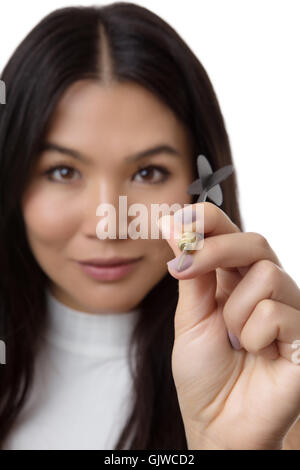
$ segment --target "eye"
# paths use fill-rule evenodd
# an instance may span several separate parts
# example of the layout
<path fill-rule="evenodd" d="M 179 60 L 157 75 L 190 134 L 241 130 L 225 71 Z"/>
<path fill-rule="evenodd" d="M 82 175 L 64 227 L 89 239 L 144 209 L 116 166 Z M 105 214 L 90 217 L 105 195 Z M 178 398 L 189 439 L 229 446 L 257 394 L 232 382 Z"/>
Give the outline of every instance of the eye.
<path fill-rule="evenodd" d="M 45 173 L 44 173 L 50 181 L 60 182 L 65 181 L 65 182 L 72 181 L 72 174 L 75 172 L 79 173 L 74 168 L 64 165 L 58 165 L 50 167 Z M 57 174 L 61 174 L 64 178 L 56 178 L 53 176 L 57 171 Z"/>
<path fill-rule="evenodd" d="M 141 168 L 138 171 L 135 175 L 140 175 L 142 178 L 141 182 L 145 181 L 150 183 L 151 184 L 157 184 L 166 181 L 171 173 L 165 167 L 161 166 L 153 165 L 149 165 L 149 166 Z"/>

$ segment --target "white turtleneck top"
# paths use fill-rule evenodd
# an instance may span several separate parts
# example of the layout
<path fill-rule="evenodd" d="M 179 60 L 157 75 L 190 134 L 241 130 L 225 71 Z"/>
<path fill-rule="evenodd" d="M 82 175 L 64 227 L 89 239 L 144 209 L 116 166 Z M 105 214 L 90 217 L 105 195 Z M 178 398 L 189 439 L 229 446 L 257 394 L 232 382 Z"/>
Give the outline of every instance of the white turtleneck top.
<path fill-rule="evenodd" d="M 89 450 L 112 450 L 127 419 L 133 402 L 132 393 L 132 380 L 130 375 L 127 354 L 130 337 L 138 315 L 138 310 L 122 313 L 92 314 L 75 310 L 61 303 L 47 289 L 47 302 L 48 326 L 43 338 L 43 344 L 37 358 L 34 380 L 26 402 L 17 420 L 4 445 L 2 450 L 64 450 Z"/>

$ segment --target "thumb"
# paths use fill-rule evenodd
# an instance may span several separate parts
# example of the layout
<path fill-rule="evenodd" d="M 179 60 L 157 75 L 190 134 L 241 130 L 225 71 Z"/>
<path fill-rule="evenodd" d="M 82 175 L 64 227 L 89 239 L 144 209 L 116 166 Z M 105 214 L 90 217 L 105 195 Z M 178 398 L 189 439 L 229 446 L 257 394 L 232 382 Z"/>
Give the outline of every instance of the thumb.
<path fill-rule="evenodd" d="M 222 305 L 218 305 L 216 298 L 217 281 L 215 269 L 209 272 L 201 273 L 194 269 L 190 276 L 183 271 L 176 271 L 175 259 L 168 263 L 168 269 L 171 275 L 178 280 L 178 302 L 174 318 L 174 346 L 172 354 L 172 371 L 182 409 L 187 410 L 186 414 L 193 413 L 193 405 L 199 409 L 206 406 L 213 401 L 218 392 L 225 384 L 231 369 L 233 351 L 228 340 L 227 331 L 222 312 Z M 159 229 L 175 254 L 175 258 L 179 259 L 182 253 L 178 246 L 179 238 L 175 237 L 177 231 L 175 225 L 174 216 L 166 215 L 158 220 Z M 185 255 L 193 257 L 193 263 L 201 259 L 201 250 L 205 249 L 205 240 L 202 248 L 194 251 L 192 255 Z M 190 224 L 184 224 L 184 231 L 193 231 Z"/>
<path fill-rule="evenodd" d="M 217 282 L 215 270 L 197 275 L 193 274 L 193 278 L 187 278 L 183 270 L 177 271 L 178 262 L 182 253 L 178 246 L 178 244 L 182 230 L 178 232 L 175 217 L 168 214 L 158 219 L 158 226 L 164 237 L 173 251 L 175 258 L 168 262 L 168 269 L 170 274 L 178 280 L 178 290 L 179 296 L 178 303 L 175 315 L 176 332 L 185 331 L 191 328 L 209 316 L 217 309 L 216 294 Z M 183 266 L 195 262 L 196 258 L 201 258 L 202 247 L 191 254 L 186 254 Z M 184 231 L 193 231 L 191 222 L 190 224 L 184 224 Z"/>

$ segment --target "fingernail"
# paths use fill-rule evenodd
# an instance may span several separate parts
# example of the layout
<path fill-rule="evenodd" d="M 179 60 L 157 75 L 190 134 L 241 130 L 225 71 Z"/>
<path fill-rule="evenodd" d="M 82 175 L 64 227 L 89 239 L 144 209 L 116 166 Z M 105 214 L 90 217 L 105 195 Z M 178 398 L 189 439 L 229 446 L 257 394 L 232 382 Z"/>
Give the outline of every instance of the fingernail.
<path fill-rule="evenodd" d="M 234 349 L 237 350 L 241 349 L 241 345 L 238 338 L 230 332 L 228 330 L 228 336 L 231 344 Z"/>
<path fill-rule="evenodd" d="M 185 256 L 182 264 L 180 270 L 178 270 L 178 263 L 181 256 L 181 255 L 178 256 L 168 262 L 167 263 L 168 267 L 177 271 L 180 272 L 186 269 L 192 265 L 193 261 L 193 256 L 186 254 Z"/>
<path fill-rule="evenodd" d="M 186 208 L 180 209 L 174 213 L 174 222 L 182 225 L 191 223 L 195 221 L 197 217 L 196 210 L 192 208 L 194 207 L 192 206 L 187 206 Z"/>
<path fill-rule="evenodd" d="M 168 215 L 161 216 L 158 220 L 157 218 L 156 223 L 158 227 L 161 231 L 164 237 L 168 239 L 170 238 L 170 214 L 166 214 Z"/>

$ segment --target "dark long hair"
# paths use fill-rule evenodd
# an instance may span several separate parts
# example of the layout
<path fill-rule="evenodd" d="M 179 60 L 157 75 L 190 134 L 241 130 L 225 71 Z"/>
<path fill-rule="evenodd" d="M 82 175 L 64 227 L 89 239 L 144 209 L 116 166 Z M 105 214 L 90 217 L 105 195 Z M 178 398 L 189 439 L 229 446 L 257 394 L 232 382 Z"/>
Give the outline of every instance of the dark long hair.
<path fill-rule="evenodd" d="M 201 152 L 208 158 L 214 171 L 220 167 L 232 163 L 231 149 L 223 118 L 216 95 L 206 72 L 196 56 L 174 29 L 154 13 L 133 3 L 116 2 L 105 6 L 69 7 L 55 10 L 40 21 L 15 50 L 0 76 L 6 85 L 6 104 L 0 106 L 0 251 L 1 267 L 0 290 L 0 319 L 6 347 L 6 364 L 0 366 L 0 445 L 1 448 L 26 400 L 34 378 L 35 361 L 40 345 L 41 332 L 45 325 L 47 277 L 34 258 L 27 240 L 21 208 L 21 199 L 55 108 L 62 94 L 71 84 L 80 79 L 89 78 L 104 82 L 135 82 L 150 90 L 173 111 L 189 133 L 194 150 L 194 169 L 196 178 L 196 156 Z M 178 281 L 167 273 L 162 279 L 144 298 L 139 306 L 141 314 L 133 334 L 131 346 L 136 345 L 137 351 L 135 367 L 131 364 L 135 400 L 132 410 L 128 410 L 128 420 L 114 448 L 163 450 L 170 449 L 187 450 L 187 443 L 171 368 L 171 357 L 174 339 L 174 315 L 178 299 Z M 222 210 L 243 230 L 238 204 L 236 177 L 234 173 L 222 184 L 223 196 Z"/>

